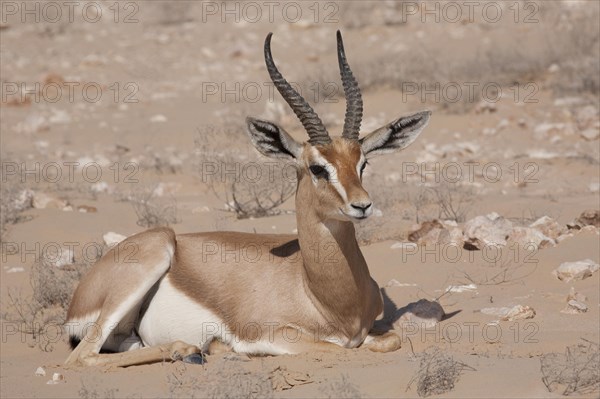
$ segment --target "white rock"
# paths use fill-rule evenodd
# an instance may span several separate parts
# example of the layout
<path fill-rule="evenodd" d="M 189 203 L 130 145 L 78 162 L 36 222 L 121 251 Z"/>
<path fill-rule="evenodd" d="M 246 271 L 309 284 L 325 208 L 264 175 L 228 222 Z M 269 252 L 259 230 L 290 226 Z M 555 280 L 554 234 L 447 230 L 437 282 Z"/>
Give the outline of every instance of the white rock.
<path fill-rule="evenodd" d="M 584 302 L 588 299 L 584 295 L 576 292 L 575 291 L 574 287 L 571 287 L 570 293 L 567 297 L 567 305 L 565 309 L 561 310 L 561 313 L 572 314 L 577 314 L 587 312 L 588 307 Z"/>
<path fill-rule="evenodd" d="M 414 283 L 401 283 L 395 279 L 391 279 L 391 280 L 387 282 L 385 286 L 386 288 L 393 287 L 414 287 L 418 285 Z"/>
<path fill-rule="evenodd" d="M 535 139 L 540 140 L 546 139 L 549 137 L 549 133 L 559 133 L 567 126 L 563 123 L 543 123 L 538 125 L 534 128 L 533 134 Z"/>
<path fill-rule="evenodd" d="M 598 110 L 594 105 L 589 105 L 579 109 L 577 112 L 576 118 L 578 126 L 581 130 L 585 130 L 590 128 L 597 127 L 598 117 Z"/>
<path fill-rule="evenodd" d="M 66 381 L 63 375 L 59 373 L 54 373 L 52 379 L 47 382 L 47 384 L 51 385 L 56 384 L 65 383 Z"/>
<path fill-rule="evenodd" d="M 575 300 L 571 300 L 567 303 L 567 307 L 560 312 L 570 314 L 575 314 L 587 312 L 588 308 L 588 307 L 585 303 Z"/>
<path fill-rule="evenodd" d="M 496 103 L 491 102 L 483 100 L 481 100 L 475 107 L 475 112 L 478 113 L 486 113 L 484 112 L 492 113 L 497 111 L 497 108 Z"/>
<path fill-rule="evenodd" d="M 67 201 L 53 197 L 44 193 L 40 192 L 35 192 L 33 198 L 32 204 L 34 208 L 38 209 L 53 208 L 58 209 L 62 209 L 67 205 Z"/>
<path fill-rule="evenodd" d="M 580 135 L 585 139 L 589 141 L 597 140 L 600 136 L 600 130 L 593 128 L 589 128 L 591 129 L 586 129 L 580 132 Z"/>
<path fill-rule="evenodd" d="M 397 242 L 393 244 L 392 244 L 390 248 L 393 249 L 410 249 L 414 250 L 416 249 L 418 245 L 416 243 L 408 242 Z"/>
<path fill-rule="evenodd" d="M 167 122 L 167 117 L 161 114 L 156 114 L 158 115 L 155 115 L 150 118 L 150 122 L 154 123 L 158 123 Z"/>
<path fill-rule="evenodd" d="M 553 219 L 548 216 L 543 216 L 538 219 L 528 226 L 539 231 L 544 235 L 548 237 L 556 240 L 560 235 L 564 234 L 568 231 L 567 227 L 560 224 Z"/>
<path fill-rule="evenodd" d="M 74 264 L 75 260 L 74 252 L 72 248 L 60 247 L 53 247 L 45 252 L 43 261 L 44 265 L 51 267 L 57 267 L 59 268 L 67 265 Z"/>
<path fill-rule="evenodd" d="M 180 190 L 181 186 L 181 184 L 176 182 L 159 182 L 153 190 L 152 195 L 154 196 L 161 197 L 165 195 L 173 195 L 178 191 Z"/>
<path fill-rule="evenodd" d="M 450 285 L 447 289 L 446 287 L 446 292 L 458 293 L 475 291 L 477 290 L 477 286 L 475 284 L 471 283 L 472 284 L 464 285 Z"/>
<path fill-rule="evenodd" d="M 536 313 L 534 309 L 528 306 L 517 305 L 510 309 L 508 313 L 500 320 L 511 321 L 522 319 L 529 319 L 535 317 Z"/>
<path fill-rule="evenodd" d="M 581 104 L 584 102 L 583 98 L 579 97 L 562 97 L 564 98 L 559 98 L 554 101 L 554 106 L 561 107 L 577 105 Z"/>
<path fill-rule="evenodd" d="M 481 313 L 485 314 L 499 317 L 502 321 L 512 321 L 522 319 L 526 319 L 533 318 L 536 314 L 535 310 L 529 306 L 517 305 L 512 307 L 506 307 L 486 308 L 480 309 Z"/>
<path fill-rule="evenodd" d="M 497 126 L 497 129 L 503 129 L 509 126 L 510 124 L 509 120 L 505 118 L 504 118 L 500 120 Z"/>
<path fill-rule="evenodd" d="M 46 119 L 43 115 L 36 113 L 31 113 L 26 117 L 24 121 L 19 123 L 15 129 L 20 133 L 34 133 L 39 131 L 48 130 L 49 126 Z"/>
<path fill-rule="evenodd" d="M 71 122 L 71 118 L 67 112 L 63 110 L 55 109 L 53 109 L 52 114 L 48 119 L 50 123 L 63 124 L 65 124 Z"/>
<path fill-rule="evenodd" d="M 103 235 L 103 240 L 107 247 L 111 248 L 127 238 L 127 237 L 121 234 L 114 232 L 108 232 Z"/>
<path fill-rule="evenodd" d="M 533 228 L 521 227 L 515 227 L 511 233 L 509 238 L 509 242 L 513 243 L 517 243 L 519 246 L 528 250 L 535 250 L 546 247 L 555 245 L 556 241 L 552 238 L 548 237 L 538 230 Z"/>
<path fill-rule="evenodd" d="M 42 367 L 38 367 L 35 372 L 35 375 L 38 376 L 45 376 L 46 374 L 46 372 L 44 368 Z"/>
<path fill-rule="evenodd" d="M 560 67 L 559 65 L 554 63 L 555 64 L 551 64 L 548 68 L 548 72 L 553 73 L 559 72 L 560 71 Z"/>
<path fill-rule="evenodd" d="M 18 211 L 22 211 L 33 207 L 33 199 L 35 194 L 32 190 L 28 189 L 23 189 L 25 190 L 20 191 L 18 195 L 15 199 L 13 203 L 13 207 Z"/>
<path fill-rule="evenodd" d="M 565 282 L 569 282 L 573 280 L 582 280 L 589 277 L 600 268 L 599 264 L 589 259 L 585 259 L 585 260 L 573 262 L 564 262 L 555 270 L 551 273 L 555 276 L 560 280 Z"/>
<path fill-rule="evenodd" d="M 553 159 L 559 157 L 560 154 L 542 149 L 532 149 L 527 151 L 527 155 L 529 158 L 536 159 Z"/>
<path fill-rule="evenodd" d="M 26 270 L 22 267 L 13 267 L 6 270 L 6 273 L 16 273 L 23 272 Z"/>
<path fill-rule="evenodd" d="M 486 246 L 497 245 L 506 245 L 508 236 L 510 235 L 513 230 L 513 226 L 511 222 L 494 212 L 484 216 L 478 216 L 465 223 L 464 230 L 465 241 L 474 246 L 480 249 Z"/>
<path fill-rule="evenodd" d="M 595 193 L 600 192 L 600 183 L 590 183 L 588 186 L 589 191 L 593 193 Z"/>
<path fill-rule="evenodd" d="M 90 190 L 93 192 L 98 193 L 107 192 L 109 191 L 109 187 L 108 183 L 107 183 L 103 181 L 94 183 L 90 186 Z"/>

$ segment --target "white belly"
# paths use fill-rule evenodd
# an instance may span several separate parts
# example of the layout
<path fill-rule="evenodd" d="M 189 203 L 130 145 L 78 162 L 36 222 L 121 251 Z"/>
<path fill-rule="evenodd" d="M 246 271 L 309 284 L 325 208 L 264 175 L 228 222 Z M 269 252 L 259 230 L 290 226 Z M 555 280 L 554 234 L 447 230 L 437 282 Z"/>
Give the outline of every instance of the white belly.
<path fill-rule="evenodd" d="M 177 340 L 200 347 L 203 351 L 207 351 L 209 343 L 215 338 L 231 346 L 234 351 L 240 353 L 277 355 L 294 352 L 274 342 L 267 334 L 257 341 L 247 342 L 239 339 L 213 311 L 193 300 L 174 287 L 167 275 L 160 283 L 158 289 L 139 323 L 138 332 L 144 346 L 152 346 L 171 343 Z"/>
<path fill-rule="evenodd" d="M 190 298 L 174 287 L 167 275 L 160 283 L 157 291 L 139 323 L 138 332 L 145 346 L 152 346 L 170 343 L 179 340 L 189 344 L 196 345 L 205 351 L 207 345 L 216 337 L 220 338 L 227 334 L 227 328 L 221 319 L 210 310 Z"/>

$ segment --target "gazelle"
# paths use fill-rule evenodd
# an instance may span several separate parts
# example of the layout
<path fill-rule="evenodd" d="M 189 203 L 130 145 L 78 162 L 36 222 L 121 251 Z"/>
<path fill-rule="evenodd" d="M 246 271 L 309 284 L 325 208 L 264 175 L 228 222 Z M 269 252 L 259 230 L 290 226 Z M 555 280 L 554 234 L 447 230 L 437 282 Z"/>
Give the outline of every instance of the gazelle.
<path fill-rule="evenodd" d="M 300 120 L 309 137 L 306 143 L 298 143 L 281 127 L 268 121 L 247 117 L 247 128 L 252 143 L 263 155 L 293 162 L 297 170 L 296 210 L 298 235 L 275 235 L 232 232 L 211 232 L 176 235 L 171 228 L 157 228 L 131 236 L 107 253 L 80 282 L 69 308 L 66 326 L 74 349 L 66 361 L 67 365 L 94 365 L 127 366 L 173 359 L 201 362 L 201 352 L 211 350 L 219 342 L 235 352 L 251 354 L 293 354 L 305 351 L 363 347 L 382 352 L 399 349 L 401 340 L 395 333 L 369 334 L 384 308 L 378 284 L 373 280 L 355 237 L 354 223 L 372 215 L 372 201 L 362 185 L 362 173 L 370 157 L 403 149 L 413 142 L 428 122 L 430 111 L 399 118 L 359 139 L 363 107 L 360 90 L 347 62 L 339 30 L 337 36 L 338 61 L 347 104 L 342 137 L 331 137 L 315 111 L 290 85 L 275 66 L 270 50 L 271 32 L 265 39 L 264 52 L 267 70 L 275 86 Z M 118 257 L 117 252 L 133 245 L 137 248 L 136 263 L 127 263 Z M 246 256 L 239 255 L 246 248 Z"/>

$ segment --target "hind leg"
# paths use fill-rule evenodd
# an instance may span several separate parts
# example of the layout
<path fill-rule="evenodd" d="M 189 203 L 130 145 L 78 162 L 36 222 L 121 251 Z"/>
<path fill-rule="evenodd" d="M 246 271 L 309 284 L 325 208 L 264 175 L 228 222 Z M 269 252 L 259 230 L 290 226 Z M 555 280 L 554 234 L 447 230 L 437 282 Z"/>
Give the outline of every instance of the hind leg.
<path fill-rule="evenodd" d="M 121 350 L 120 344 L 130 335 L 131 331 L 115 331 L 120 325 L 129 324 L 129 329 L 133 331 L 132 315 L 136 315 L 144 299 L 155 285 L 166 273 L 170 267 L 176 245 L 174 232 L 170 229 L 154 229 L 129 238 L 118 245 L 116 251 L 133 247 L 136 251 L 135 262 L 126 262 L 117 257 L 114 249 L 98 262 L 91 271 L 82 281 L 76 291 L 69 312 L 69 316 L 66 325 L 78 333 L 73 337 L 81 339 L 79 343 L 67 359 L 65 365 L 95 365 L 124 366 L 179 358 L 199 351 L 197 347 L 177 342 L 167 345 L 139 349 L 123 353 L 109 354 L 99 354 L 104 345 L 114 350 Z M 86 315 L 92 315 L 92 322 L 81 328 L 81 321 L 86 319 Z"/>

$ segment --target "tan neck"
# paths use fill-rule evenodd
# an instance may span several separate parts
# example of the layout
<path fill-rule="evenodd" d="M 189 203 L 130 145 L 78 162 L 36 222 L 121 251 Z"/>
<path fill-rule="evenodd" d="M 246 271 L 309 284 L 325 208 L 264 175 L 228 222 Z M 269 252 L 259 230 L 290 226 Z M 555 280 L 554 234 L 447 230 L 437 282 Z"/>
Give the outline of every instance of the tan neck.
<path fill-rule="evenodd" d="M 305 286 L 307 293 L 321 312 L 330 320 L 344 328 L 344 324 L 355 322 L 357 317 L 362 318 L 365 313 L 365 308 L 371 305 L 369 298 L 372 294 L 372 283 L 366 262 L 356 240 L 354 227 L 352 222 L 333 220 L 325 220 L 319 215 L 318 206 L 310 192 L 311 188 L 306 186 L 312 183 L 309 176 L 299 181 L 296 203 L 297 220 L 300 249 L 304 260 Z"/>

